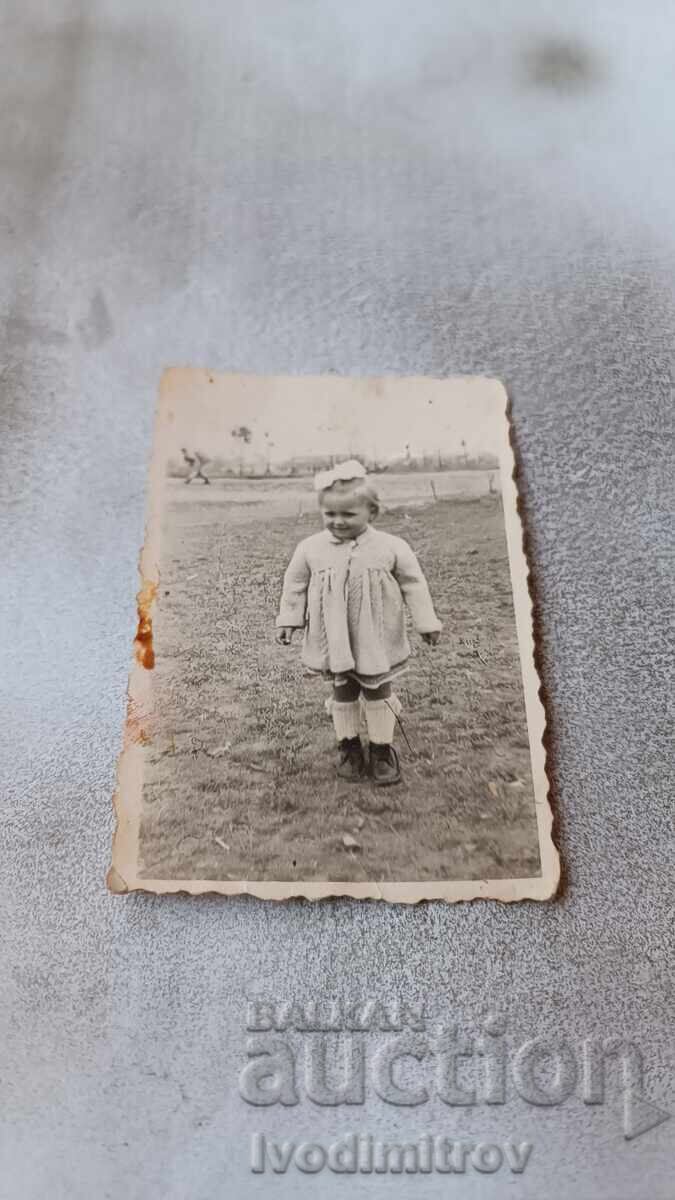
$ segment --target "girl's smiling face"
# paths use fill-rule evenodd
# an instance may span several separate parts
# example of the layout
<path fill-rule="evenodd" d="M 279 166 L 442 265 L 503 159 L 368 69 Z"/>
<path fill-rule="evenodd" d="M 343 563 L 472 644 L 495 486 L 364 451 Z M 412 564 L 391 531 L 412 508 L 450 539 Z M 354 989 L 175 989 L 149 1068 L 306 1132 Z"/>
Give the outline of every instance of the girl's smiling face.
<path fill-rule="evenodd" d="M 341 540 L 353 540 L 363 533 L 370 523 L 374 514 L 372 502 L 368 498 L 353 491 L 341 492 L 331 487 L 321 494 L 320 505 L 324 525 L 333 535 Z"/>

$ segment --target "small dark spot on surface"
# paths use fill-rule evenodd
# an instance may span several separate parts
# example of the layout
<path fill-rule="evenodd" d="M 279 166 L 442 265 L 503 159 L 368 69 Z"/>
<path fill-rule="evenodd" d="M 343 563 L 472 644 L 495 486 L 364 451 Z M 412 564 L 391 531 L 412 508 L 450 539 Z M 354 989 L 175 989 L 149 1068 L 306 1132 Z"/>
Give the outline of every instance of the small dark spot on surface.
<path fill-rule="evenodd" d="M 96 349 L 111 337 L 114 331 L 114 325 L 104 297 L 101 291 L 97 290 L 92 298 L 88 315 L 76 324 L 85 350 Z"/>
<path fill-rule="evenodd" d="M 580 92 L 591 87 L 599 81 L 603 73 L 596 55 L 582 43 L 574 40 L 561 38 L 547 38 L 534 43 L 526 49 L 522 57 L 525 80 L 530 86 L 565 93 Z"/>

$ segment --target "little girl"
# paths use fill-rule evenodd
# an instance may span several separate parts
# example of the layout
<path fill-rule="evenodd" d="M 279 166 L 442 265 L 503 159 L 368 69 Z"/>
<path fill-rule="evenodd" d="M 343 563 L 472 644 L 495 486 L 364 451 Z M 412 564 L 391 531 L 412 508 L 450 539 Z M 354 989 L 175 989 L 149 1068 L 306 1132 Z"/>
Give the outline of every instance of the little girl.
<path fill-rule="evenodd" d="M 406 630 L 404 601 L 416 629 L 427 643 L 435 646 L 441 630 L 424 576 L 411 548 L 402 538 L 374 529 L 371 523 L 380 511 L 377 493 L 360 462 L 351 460 L 314 477 L 324 529 L 299 543 L 285 572 L 276 639 L 282 645 L 290 645 L 294 629 L 304 628 L 302 659 L 308 668 L 333 681 L 333 699 L 330 706 L 340 751 L 337 773 L 342 779 L 357 780 L 365 773 L 365 762 L 359 733 L 361 709 L 359 697 L 363 694 L 370 751 L 371 775 L 377 785 L 397 784 L 401 777 L 398 757 L 392 743 L 399 702 L 391 690 L 391 680 L 404 670 L 411 651 Z"/>

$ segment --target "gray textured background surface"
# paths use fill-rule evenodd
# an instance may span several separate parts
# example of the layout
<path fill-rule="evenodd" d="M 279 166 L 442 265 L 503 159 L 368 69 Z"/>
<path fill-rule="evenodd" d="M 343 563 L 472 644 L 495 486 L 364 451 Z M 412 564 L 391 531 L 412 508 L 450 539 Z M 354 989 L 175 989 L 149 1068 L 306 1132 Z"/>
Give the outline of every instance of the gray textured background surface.
<path fill-rule="evenodd" d="M 626 1033 L 643 1049 L 649 1098 L 673 1110 L 671 823 L 668 681 L 672 665 L 671 583 L 673 301 L 675 158 L 672 153 L 675 28 L 667 3 L 383 3 L 54 1 L 8 0 L 1 19 L 3 504 L 2 837 L 2 1198 L 204 1200 L 229 1195 L 461 1195 L 665 1200 L 673 1194 L 673 1121 L 624 1143 L 612 1104 L 586 1109 L 576 1097 L 553 1109 L 392 1110 L 375 1098 L 358 1115 L 358 1128 L 403 1137 L 428 1129 L 531 1138 L 536 1150 L 523 1177 L 420 1178 L 256 1177 L 247 1168 L 249 1130 L 321 1136 L 355 1126 L 354 1114 L 312 1107 L 252 1110 L 238 1097 L 245 997 L 404 996 L 473 1024 L 490 1008 L 506 1012 L 514 1041 L 558 1028 L 576 1045 L 583 1034 Z M 160 369 L 171 362 L 259 372 L 496 373 L 510 386 L 530 541 L 566 892 L 556 905 L 393 908 L 344 902 L 274 906 L 248 900 L 114 898 L 105 893 L 115 764 L 123 720 L 153 403 Z"/>

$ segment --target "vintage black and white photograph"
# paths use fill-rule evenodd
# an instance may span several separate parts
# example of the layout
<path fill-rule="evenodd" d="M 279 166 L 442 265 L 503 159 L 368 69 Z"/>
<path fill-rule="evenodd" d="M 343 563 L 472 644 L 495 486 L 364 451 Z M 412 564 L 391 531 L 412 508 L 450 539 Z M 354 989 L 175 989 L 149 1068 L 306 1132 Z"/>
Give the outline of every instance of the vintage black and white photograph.
<path fill-rule="evenodd" d="M 128 711 L 116 802 L 118 824 L 108 885 L 114 890 L 251 892 L 269 898 L 342 894 L 391 900 L 551 897 L 558 881 L 542 741 L 545 725 L 534 658 L 531 608 L 504 388 L 491 379 L 249 377 L 178 368 L 164 373 L 158 406 Z"/>

